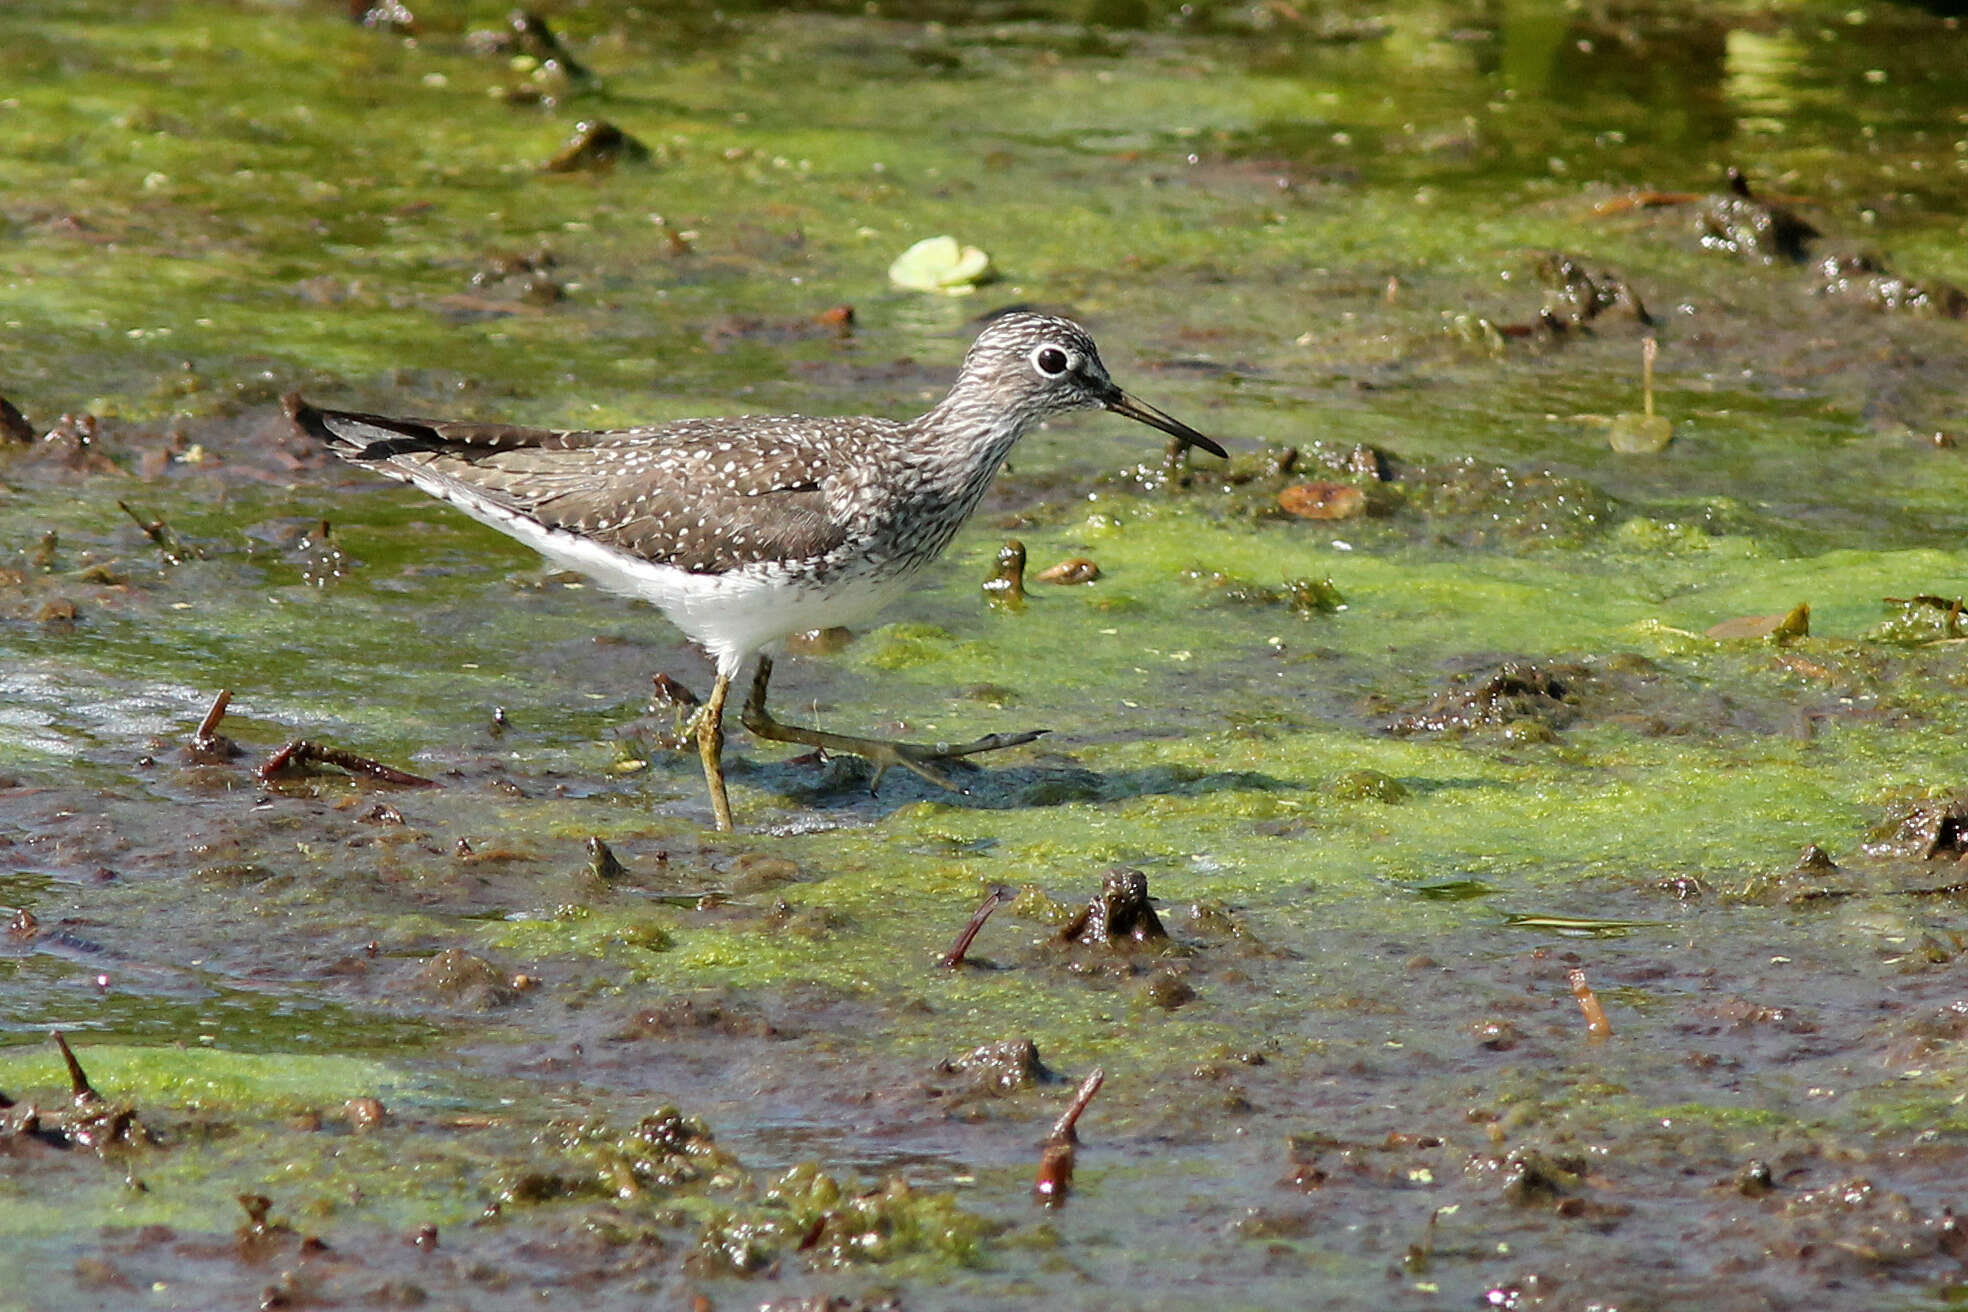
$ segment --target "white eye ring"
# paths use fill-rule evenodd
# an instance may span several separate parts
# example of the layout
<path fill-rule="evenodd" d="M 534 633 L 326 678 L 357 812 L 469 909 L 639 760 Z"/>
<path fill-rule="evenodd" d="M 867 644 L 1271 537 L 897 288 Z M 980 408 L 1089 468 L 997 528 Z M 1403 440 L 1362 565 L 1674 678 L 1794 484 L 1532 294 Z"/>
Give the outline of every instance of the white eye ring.
<path fill-rule="evenodd" d="M 1040 375 L 1049 379 L 1057 379 L 1079 368 L 1082 362 L 1077 352 L 1052 344 L 1042 344 L 1034 349 L 1029 357 L 1033 367 Z"/>

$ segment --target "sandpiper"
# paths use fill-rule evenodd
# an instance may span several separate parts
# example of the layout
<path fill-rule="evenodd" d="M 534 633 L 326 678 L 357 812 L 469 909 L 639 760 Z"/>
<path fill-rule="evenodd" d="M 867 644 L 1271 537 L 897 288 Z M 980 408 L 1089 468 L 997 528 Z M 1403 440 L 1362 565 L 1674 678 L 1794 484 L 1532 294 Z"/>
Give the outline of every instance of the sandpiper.
<path fill-rule="evenodd" d="M 760 659 L 740 720 L 757 737 L 863 756 L 881 770 L 898 765 L 944 787 L 956 787 L 938 763 L 1036 740 L 1044 731 L 990 735 L 965 744 L 919 744 L 846 736 L 776 721 L 765 710 L 770 645 L 796 632 L 862 622 L 899 594 L 943 551 L 975 508 L 1016 440 L 1053 414 L 1104 407 L 1222 457 L 1218 443 L 1126 393 L 1111 380 L 1086 330 L 1063 318 L 1014 311 L 992 320 L 971 345 L 952 390 L 930 412 L 907 422 L 872 417 L 724 416 L 604 431 L 563 431 L 323 410 L 292 397 L 289 411 L 297 424 L 340 456 L 427 492 L 609 588 L 653 603 L 716 662 L 715 684 L 693 724 L 718 830 L 733 828 L 721 763 L 723 711 L 732 681 L 753 653 Z"/>

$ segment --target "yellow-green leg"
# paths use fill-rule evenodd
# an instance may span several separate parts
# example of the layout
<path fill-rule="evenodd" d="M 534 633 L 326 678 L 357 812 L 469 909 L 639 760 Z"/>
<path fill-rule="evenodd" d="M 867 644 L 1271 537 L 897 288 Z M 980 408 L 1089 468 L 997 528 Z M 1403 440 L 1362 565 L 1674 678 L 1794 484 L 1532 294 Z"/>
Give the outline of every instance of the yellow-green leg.
<path fill-rule="evenodd" d="M 991 734 L 964 744 L 916 744 L 843 735 L 776 721 L 764 707 L 772 666 L 771 658 L 761 655 L 741 716 L 744 727 L 759 739 L 800 744 L 863 757 L 877 767 L 873 787 L 890 766 L 899 766 L 940 787 L 960 792 L 965 790 L 934 763 L 1032 742 L 1050 731 L 1043 730 L 1006 734 Z M 722 684 L 713 694 L 713 703 L 721 706 Z"/>
<path fill-rule="evenodd" d="M 700 753 L 713 807 L 716 829 L 721 832 L 731 832 L 734 826 L 721 764 L 721 754 L 724 741 L 721 720 L 731 681 L 730 675 L 718 673 L 709 698 L 697 713 L 695 726 Z"/>

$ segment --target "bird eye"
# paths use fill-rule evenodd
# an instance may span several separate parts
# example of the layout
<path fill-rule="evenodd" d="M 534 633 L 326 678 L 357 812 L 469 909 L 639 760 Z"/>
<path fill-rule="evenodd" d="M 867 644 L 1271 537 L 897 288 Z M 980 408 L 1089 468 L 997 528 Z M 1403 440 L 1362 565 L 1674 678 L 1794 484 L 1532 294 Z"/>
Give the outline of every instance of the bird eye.
<path fill-rule="evenodd" d="M 1071 361 L 1067 353 L 1058 347 L 1045 346 L 1037 349 L 1032 356 L 1034 367 L 1042 374 L 1050 378 L 1056 378 L 1066 373 L 1070 367 Z"/>

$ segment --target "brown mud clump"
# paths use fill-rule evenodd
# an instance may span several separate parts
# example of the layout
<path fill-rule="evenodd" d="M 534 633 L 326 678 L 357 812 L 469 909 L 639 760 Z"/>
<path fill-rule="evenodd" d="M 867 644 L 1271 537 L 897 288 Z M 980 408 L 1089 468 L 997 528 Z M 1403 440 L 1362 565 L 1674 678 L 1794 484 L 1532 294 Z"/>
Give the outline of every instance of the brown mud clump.
<path fill-rule="evenodd" d="M 1960 860 L 1968 856 L 1968 793 L 1958 792 L 1944 796 L 1923 799 L 1896 807 L 1873 830 L 1864 850 L 1874 856 L 1911 858 L 1924 861 L 1944 859 Z"/>
<path fill-rule="evenodd" d="M 1807 244 L 1822 234 L 1788 208 L 1753 197 L 1747 178 L 1733 167 L 1728 171 L 1729 193 L 1707 198 L 1696 208 L 1695 223 L 1697 239 L 1704 248 L 1767 264 L 1782 262 L 1797 264 L 1808 258 Z"/>
<path fill-rule="evenodd" d="M 575 135 L 543 165 L 544 172 L 567 173 L 605 170 L 622 163 L 637 164 L 651 159 L 650 148 L 614 124 L 601 120 L 579 122 Z"/>
<path fill-rule="evenodd" d="M 934 1069 L 939 1075 L 960 1077 L 976 1091 L 1003 1094 L 1051 1082 L 1057 1078 L 1043 1063 L 1036 1045 L 1028 1037 L 980 1045 L 967 1053 L 939 1061 Z"/>
<path fill-rule="evenodd" d="M 105 1099 L 92 1085 L 81 1064 L 60 1032 L 51 1035 L 66 1068 L 71 1086 L 67 1107 L 43 1108 L 31 1102 L 17 1103 L 0 1093 L 0 1157 L 14 1156 L 26 1145 L 37 1144 L 47 1148 L 64 1149 L 85 1148 L 104 1156 L 117 1149 L 151 1143 L 151 1137 L 138 1120 L 134 1106 Z"/>
<path fill-rule="evenodd" d="M 1068 944 L 1116 946 L 1128 941 L 1138 944 L 1165 941 L 1169 937 L 1150 901 L 1146 875 L 1138 870 L 1117 867 L 1105 873 L 1099 894 L 1058 933 L 1057 941 Z"/>
<path fill-rule="evenodd" d="M 1943 281 L 1916 282 L 1889 271 L 1879 257 L 1870 253 L 1837 253 L 1825 256 L 1817 265 L 1817 280 L 1812 289 L 1815 294 L 1846 300 L 1881 313 L 1905 313 L 1957 320 L 1968 316 L 1968 292 Z"/>
<path fill-rule="evenodd" d="M 991 570 L 981 586 L 987 600 L 994 608 L 1008 610 L 1022 609 L 1027 599 L 1024 584 L 1027 555 L 1023 542 L 1010 538 L 1001 545 Z"/>
<path fill-rule="evenodd" d="M 1579 687 L 1591 677 L 1589 670 L 1577 665 L 1541 665 L 1509 660 L 1483 676 L 1464 675 L 1421 709 L 1396 718 L 1388 724 L 1388 731 L 1398 736 L 1432 733 L 1455 734 L 1498 729 L 1514 736 L 1547 739 L 1577 718 Z"/>

